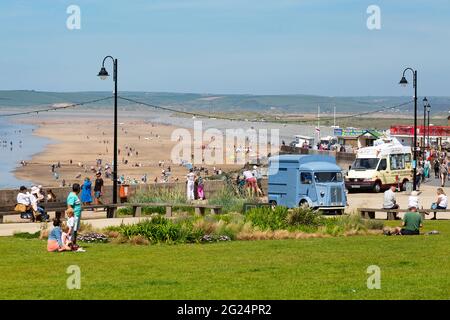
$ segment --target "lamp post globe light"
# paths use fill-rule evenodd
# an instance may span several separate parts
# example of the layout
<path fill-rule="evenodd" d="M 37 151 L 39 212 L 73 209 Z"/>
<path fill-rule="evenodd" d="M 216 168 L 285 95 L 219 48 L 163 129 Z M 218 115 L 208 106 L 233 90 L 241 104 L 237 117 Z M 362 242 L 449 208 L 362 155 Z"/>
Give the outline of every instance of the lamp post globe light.
<path fill-rule="evenodd" d="M 425 151 L 426 145 L 426 111 L 428 103 L 428 99 L 425 97 L 424 96 L 423 102 L 423 106 L 424 110 L 423 115 L 424 115 L 423 122 L 423 148 Z"/>
<path fill-rule="evenodd" d="M 103 60 L 101 69 L 99 73 L 98 72 L 98 77 L 103 80 L 107 79 L 109 75 L 105 67 L 105 62 L 107 59 L 111 59 L 113 63 L 113 70 L 114 92 L 114 145 L 113 150 L 114 154 L 113 165 L 113 204 L 117 204 L 117 187 L 118 181 L 117 177 L 118 169 L 117 170 L 118 162 L 118 155 L 117 150 L 118 144 L 117 137 L 118 133 L 117 122 L 117 74 L 118 60 L 113 58 L 112 56 L 106 56 Z"/>
<path fill-rule="evenodd" d="M 402 78 L 401 79 L 399 83 L 401 86 L 406 87 L 408 84 L 408 82 L 405 76 L 405 75 L 407 71 L 411 71 L 413 75 L 414 100 L 414 127 L 413 150 L 413 190 L 416 191 L 416 187 L 417 187 L 416 183 L 417 163 L 417 98 L 417 70 L 415 70 L 411 68 L 406 68 L 403 72 Z"/>

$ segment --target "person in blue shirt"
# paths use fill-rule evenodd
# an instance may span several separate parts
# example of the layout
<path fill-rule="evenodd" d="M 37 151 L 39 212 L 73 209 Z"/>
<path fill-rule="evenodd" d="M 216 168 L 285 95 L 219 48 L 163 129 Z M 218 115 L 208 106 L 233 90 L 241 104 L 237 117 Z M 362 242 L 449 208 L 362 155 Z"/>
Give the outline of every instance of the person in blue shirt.
<path fill-rule="evenodd" d="M 69 251 L 72 249 L 63 243 L 62 238 L 61 222 L 59 219 L 55 219 L 53 222 L 54 227 L 49 234 L 48 238 L 47 249 L 48 252 L 54 252 Z"/>
<path fill-rule="evenodd" d="M 81 188 L 79 184 L 78 183 L 74 183 L 72 187 L 72 192 L 70 192 L 67 198 L 67 203 L 68 209 L 72 209 L 74 213 L 74 216 L 75 220 L 72 241 L 75 246 L 76 242 L 77 232 L 78 232 L 80 225 L 82 209 L 82 206 L 81 201 L 78 196 L 81 190 Z"/>

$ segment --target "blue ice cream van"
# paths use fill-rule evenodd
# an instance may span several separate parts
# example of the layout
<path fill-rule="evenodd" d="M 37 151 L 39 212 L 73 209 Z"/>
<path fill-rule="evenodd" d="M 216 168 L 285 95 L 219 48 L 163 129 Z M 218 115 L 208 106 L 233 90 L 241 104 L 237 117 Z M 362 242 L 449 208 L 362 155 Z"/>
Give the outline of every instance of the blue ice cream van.
<path fill-rule="evenodd" d="M 344 179 L 341 168 L 337 165 L 334 157 L 315 155 L 281 155 L 269 158 L 268 183 L 268 199 L 270 203 L 291 208 L 302 206 L 306 206 L 326 212 L 333 212 L 339 214 L 343 213 L 347 202 Z"/>

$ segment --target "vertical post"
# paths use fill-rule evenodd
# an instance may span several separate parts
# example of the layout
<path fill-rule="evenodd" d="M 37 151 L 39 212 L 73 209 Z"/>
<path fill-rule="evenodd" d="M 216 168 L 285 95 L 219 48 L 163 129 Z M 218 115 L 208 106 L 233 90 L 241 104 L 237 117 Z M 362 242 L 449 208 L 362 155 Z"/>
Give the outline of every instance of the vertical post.
<path fill-rule="evenodd" d="M 117 115 L 117 98 L 118 94 L 117 89 L 117 77 L 118 61 L 116 58 L 114 61 L 114 81 L 115 85 L 114 94 L 114 154 L 113 177 L 113 204 L 117 204 L 117 184 L 118 158 L 117 149 L 118 147 L 118 143 L 117 138 L 118 140 Z"/>
<path fill-rule="evenodd" d="M 428 115 L 427 131 L 428 137 L 428 148 L 432 149 L 431 148 L 430 135 L 430 109 L 429 107 L 427 111 Z"/>
<path fill-rule="evenodd" d="M 425 152 L 426 144 L 426 110 L 427 106 L 428 105 L 424 104 L 424 110 L 423 131 L 423 148 Z"/>
<path fill-rule="evenodd" d="M 413 153 L 414 151 L 413 157 L 414 161 L 413 176 L 413 190 L 416 191 L 416 183 L 417 163 L 417 98 L 418 100 L 417 93 L 417 70 L 415 70 L 414 73 L 413 83 L 415 92 L 414 97 L 414 130 Z"/>

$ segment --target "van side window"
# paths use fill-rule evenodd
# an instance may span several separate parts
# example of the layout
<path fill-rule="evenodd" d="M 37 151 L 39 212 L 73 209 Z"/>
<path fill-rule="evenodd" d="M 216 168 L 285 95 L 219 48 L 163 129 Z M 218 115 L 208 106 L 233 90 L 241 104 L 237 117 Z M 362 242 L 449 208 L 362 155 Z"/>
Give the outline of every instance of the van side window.
<path fill-rule="evenodd" d="M 381 160 L 378 167 L 378 171 L 383 171 L 387 169 L 387 160 L 385 159 L 381 159 Z"/>
<path fill-rule="evenodd" d="M 302 172 L 301 175 L 301 183 L 304 184 L 311 184 L 312 182 L 312 174 L 307 172 Z"/>

